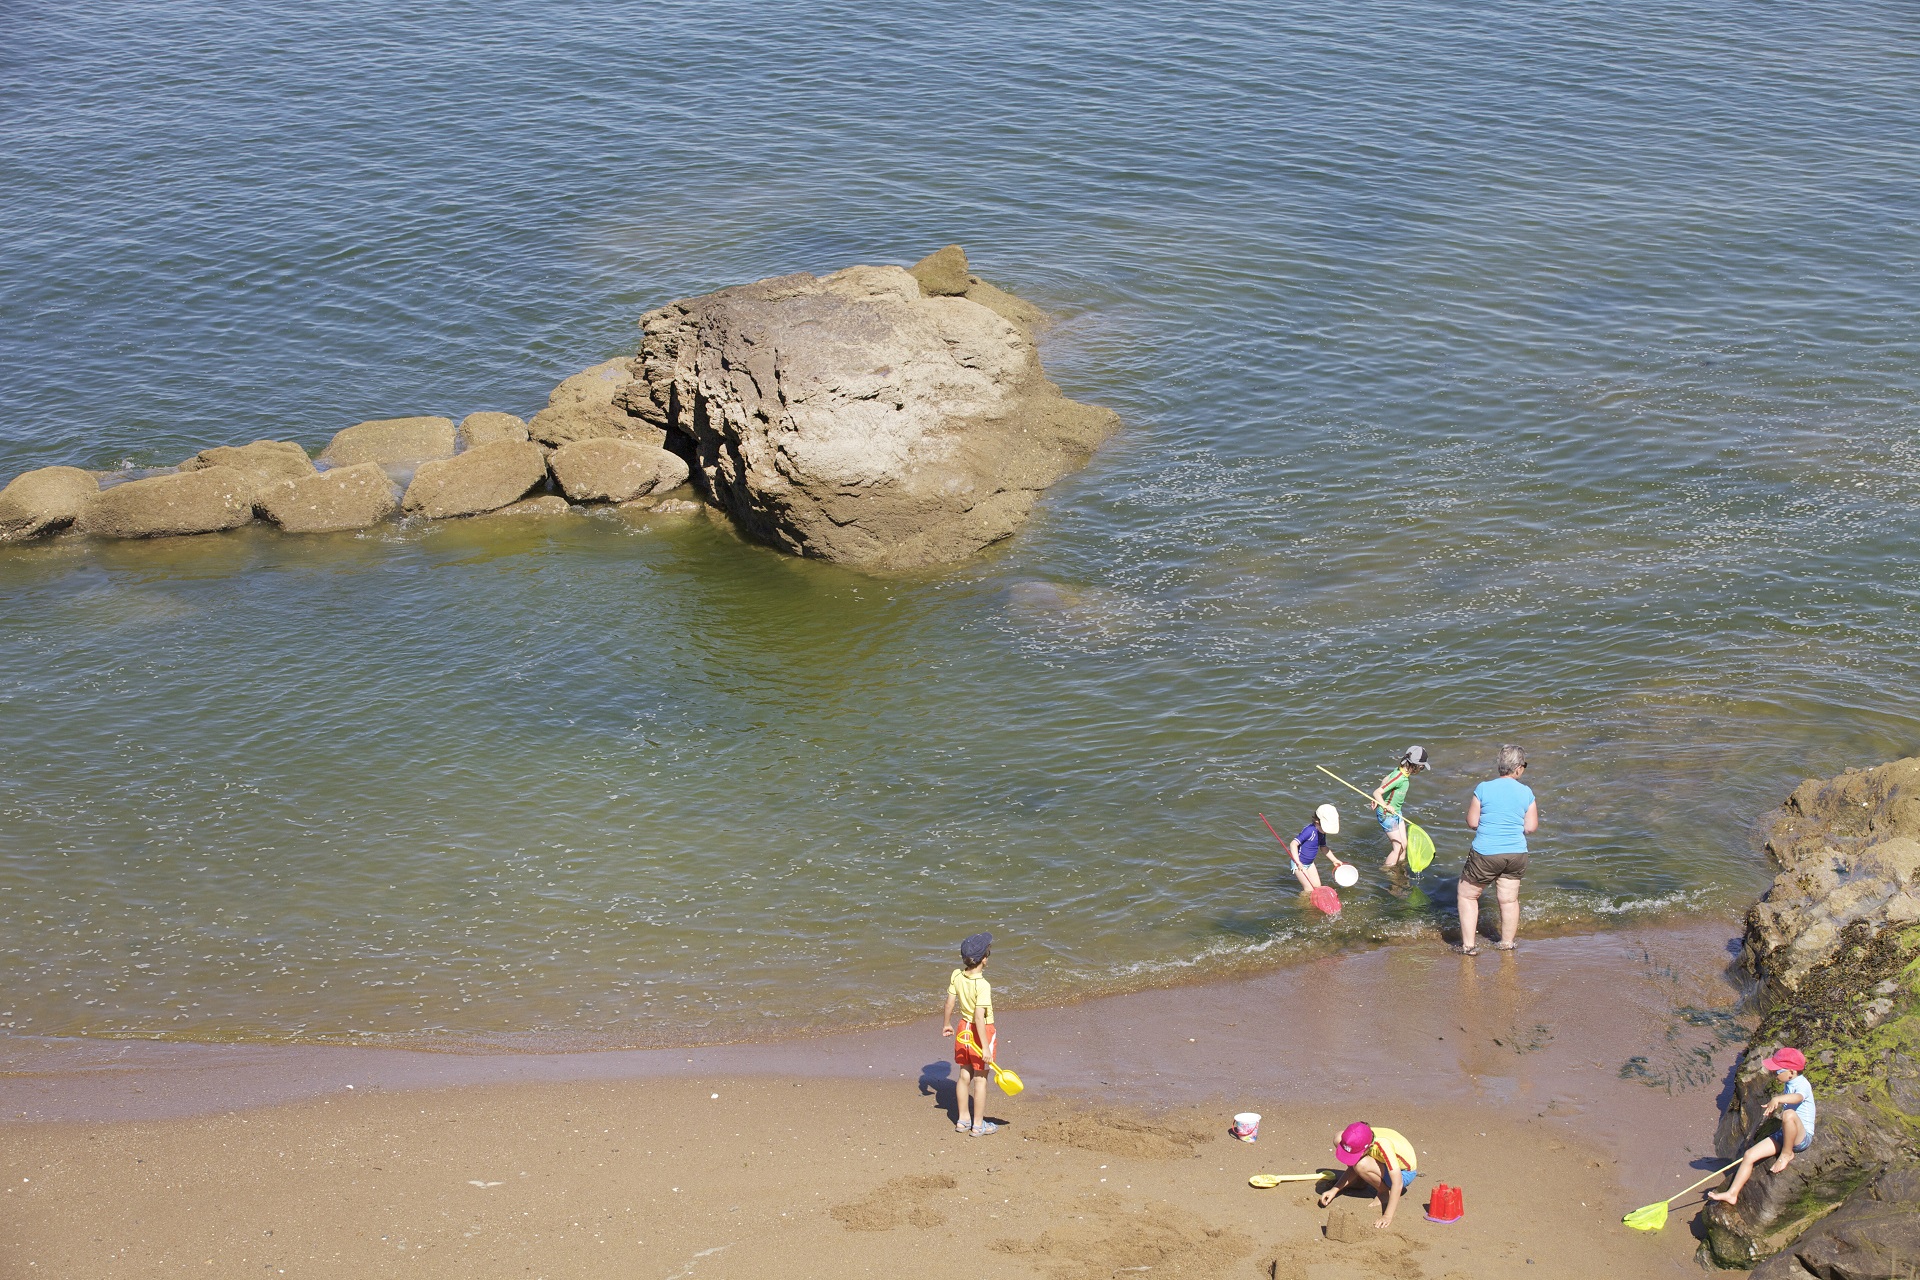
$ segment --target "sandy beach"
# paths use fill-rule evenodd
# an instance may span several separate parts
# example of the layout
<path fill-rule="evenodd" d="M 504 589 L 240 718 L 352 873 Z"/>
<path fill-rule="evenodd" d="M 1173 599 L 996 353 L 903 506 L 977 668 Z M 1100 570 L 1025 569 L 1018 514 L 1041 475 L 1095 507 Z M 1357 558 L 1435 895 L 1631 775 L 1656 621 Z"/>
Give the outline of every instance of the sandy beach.
<path fill-rule="evenodd" d="M 1680 1189 L 1710 1163 L 1716 1106 L 1737 1037 L 1736 992 L 1722 973 L 1734 924 L 1712 921 L 1530 943 L 1520 955 L 1464 960 L 1433 948 L 1398 947 L 1291 967 L 1250 979 L 1002 1014 L 1002 1055 L 1028 1079 L 1022 1097 L 991 1096 L 1003 1131 L 977 1140 L 951 1130 L 951 1077 L 935 1022 L 793 1042 L 587 1055 L 464 1057 L 383 1052 L 134 1045 L 83 1070 L 51 1048 L 12 1060 L 0 1092 L 10 1122 L 0 1168 L 0 1276 L 295 1275 L 747 1277 L 856 1275 L 1397 1277 L 1677 1275 L 1693 1270 L 1690 1197 L 1657 1236 L 1623 1230 L 1620 1213 Z M 1402 1129 L 1420 1149 L 1422 1175 L 1389 1232 L 1373 1231 L 1374 1209 L 1356 1198 L 1335 1204 L 1333 1229 L 1304 1184 L 1254 1191 L 1246 1177 L 1328 1167 L 1333 1135 L 1352 1118 Z M 1465 1220 L 1437 1226 L 1420 1212 L 1437 1181 L 1465 1188 Z M 1244 1145 L 1225 1134 L 1231 1113 L 1261 1111 L 1261 1140 Z"/>

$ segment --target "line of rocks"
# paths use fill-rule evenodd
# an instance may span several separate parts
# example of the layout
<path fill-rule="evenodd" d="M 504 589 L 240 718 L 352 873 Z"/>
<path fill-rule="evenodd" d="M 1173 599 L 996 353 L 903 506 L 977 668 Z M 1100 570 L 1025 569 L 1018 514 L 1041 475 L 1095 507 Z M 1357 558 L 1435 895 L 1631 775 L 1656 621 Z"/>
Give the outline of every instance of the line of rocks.
<path fill-rule="evenodd" d="M 689 481 L 688 462 L 665 447 L 666 433 L 613 404 L 630 377 L 625 358 L 605 362 L 564 380 L 530 422 L 505 412 L 474 412 L 457 424 L 443 416 L 369 420 L 338 431 L 315 460 L 297 442 L 268 440 L 204 449 L 166 473 L 133 478 L 57 465 L 26 472 L 0 490 L 0 541 L 23 541 L 67 529 L 98 538 L 145 538 L 219 532 L 262 518 L 293 534 L 364 529 L 402 514 L 434 520 L 491 513 L 534 514 L 563 511 L 576 503 L 621 503 L 656 497 Z"/>

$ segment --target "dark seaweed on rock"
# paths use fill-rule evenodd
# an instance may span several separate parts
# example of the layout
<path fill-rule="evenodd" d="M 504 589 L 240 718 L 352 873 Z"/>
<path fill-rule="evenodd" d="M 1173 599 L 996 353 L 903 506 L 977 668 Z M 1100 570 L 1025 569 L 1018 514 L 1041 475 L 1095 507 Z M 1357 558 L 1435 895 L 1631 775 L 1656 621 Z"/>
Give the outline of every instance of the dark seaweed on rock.
<path fill-rule="evenodd" d="M 1740 963 L 1754 979 L 1761 1021 L 1736 1071 L 1733 1098 L 1718 1132 L 1721 1153 L 1729 1159 L 1757 1136 L 1761 1112 L 1776 1086 L 1760 1063 L 1773 1049 L 1790 1044 L 1806 1053 L 1819 1109 L 1815 1143 L 1781 1174 L 1757 1173 L 1736 1205 L 1708 1207 L 1706 1259 L 1724 1266 L 1753 1267 L 1764 1280 L 1804 1280 L 1808 1277 L 1878 1280 L 1911 1275 L 1920 1256 L 1920 757 L 1800 785 L 1778 815 L 1767 848 L 1781 869 L 1766 897 L 1749 912 Z"/>

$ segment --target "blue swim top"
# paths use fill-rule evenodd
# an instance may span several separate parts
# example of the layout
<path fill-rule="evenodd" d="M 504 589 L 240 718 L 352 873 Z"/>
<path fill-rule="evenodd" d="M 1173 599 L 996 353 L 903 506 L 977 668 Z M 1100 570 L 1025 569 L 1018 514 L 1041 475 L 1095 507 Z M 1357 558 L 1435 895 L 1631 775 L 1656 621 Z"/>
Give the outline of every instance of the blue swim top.
<path fill-rule="evenodd" d="M 1480 804 L 1480 820 L 1472 845 L 1473 851 L 1484 856 L 1527 852 L 1528 848 L 1524 826 L 1526 812 L 1535 802 L 1535 795 L 1529 787 L 1511 777 L 1500 777 L 1479 783 L 1474 793 Z"/>

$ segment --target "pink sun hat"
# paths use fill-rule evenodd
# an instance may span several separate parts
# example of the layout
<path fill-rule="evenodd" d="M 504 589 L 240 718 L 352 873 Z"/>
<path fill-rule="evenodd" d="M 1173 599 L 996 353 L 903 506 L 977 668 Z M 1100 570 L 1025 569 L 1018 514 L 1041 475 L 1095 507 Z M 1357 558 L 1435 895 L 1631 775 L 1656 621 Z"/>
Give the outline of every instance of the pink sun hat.
<path fill-rule="evenodd" d="M 1795 1048 L 1783 1047 L 1767 1058 L 1763 1060 L 1762 1067 L 1766 1071 L 1787 1070 L 1797 1073 L 1805 1069 L 1806 1059 L 1803 1053 Z"/>
<path fill-rule="evenodd" d="M 1374 1130 L 1365 1122 L 1356 1122 L 1346 1127 L 1335 1147 L 1334 1154 L 1342 1164 L 1351 1167 L 1364 1157 L 1374 1138 Z"/>

